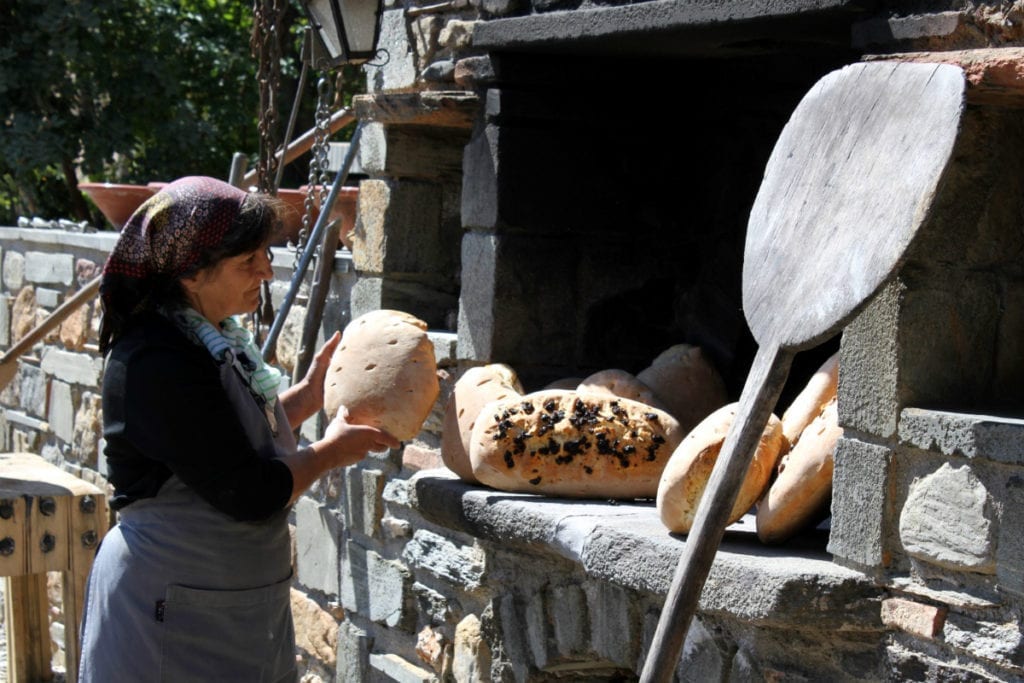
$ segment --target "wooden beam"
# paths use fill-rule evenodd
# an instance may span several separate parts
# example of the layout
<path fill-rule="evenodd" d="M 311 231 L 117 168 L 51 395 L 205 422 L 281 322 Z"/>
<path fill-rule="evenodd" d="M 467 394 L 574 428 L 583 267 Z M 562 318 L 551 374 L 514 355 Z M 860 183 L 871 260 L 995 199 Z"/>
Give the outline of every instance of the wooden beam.
<path fill-rule="evenodd" d="M 478 106 L 478 98 L 474 93 L 463 91 L 426 91 L 418 92 L 366 95 L 357 96 L 354 100 L 356 115 L 360 120 L 378 122 L 390 125 L 417 125 L 442 128 L 470 129 L 474 122 Z"/>

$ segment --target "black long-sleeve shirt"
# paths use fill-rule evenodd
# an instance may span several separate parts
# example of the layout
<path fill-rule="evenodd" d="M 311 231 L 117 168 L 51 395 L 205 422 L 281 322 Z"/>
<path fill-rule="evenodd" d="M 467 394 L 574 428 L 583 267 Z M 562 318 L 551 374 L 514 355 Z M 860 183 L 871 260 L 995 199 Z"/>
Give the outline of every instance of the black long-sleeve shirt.
<path fill-rule="evenodd" d="M 221 383 L 219 367 L 207 350 L 189 341 L 175 325 L 161 315 L 142 315 L 114 344 L 107 359 L 103 385 L 103 412 L 108 478 L 116 490 L 110 504 L 116 511 L 142 498 L 153 497 L 173 473 L 217 509 L 237 520 L 262 520 L 287 506 L 293 484 L 291 473 L 272 448 L 257 446 L 258 440 L 251 439 Z"/>

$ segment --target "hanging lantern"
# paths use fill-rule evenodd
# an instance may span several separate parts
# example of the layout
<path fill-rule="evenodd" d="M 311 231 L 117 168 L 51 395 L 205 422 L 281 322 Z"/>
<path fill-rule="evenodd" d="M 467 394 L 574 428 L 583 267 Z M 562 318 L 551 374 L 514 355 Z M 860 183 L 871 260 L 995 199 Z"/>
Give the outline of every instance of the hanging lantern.
<path fill-rule="evenodd" d="M 302 0 L 305 11 L 327 57 L 327 66 L 365 62 L 374 57 L 380 30 L 383 0 Z"/>

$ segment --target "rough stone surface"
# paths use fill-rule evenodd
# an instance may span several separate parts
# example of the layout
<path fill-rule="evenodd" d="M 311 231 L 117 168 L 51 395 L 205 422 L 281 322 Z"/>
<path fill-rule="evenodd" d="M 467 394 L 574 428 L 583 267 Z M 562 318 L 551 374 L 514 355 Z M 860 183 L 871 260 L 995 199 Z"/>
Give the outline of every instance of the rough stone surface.
<path fill-rule="evenodd" d="M 0 294 L 0 345 L 7 346 L 11 344 L 11 298 L 5 295 Z"/>
<path fill-rule="evenodd" d="M 438 37 L 438 41 L 441 46 L 450 49 L 462 49 L 471 46 L 472 42 L 472 36 L 474 28 L 479 22 L 456 19 L 452 19 L 447 22 Z"/>
<path fill-rule="evenodd" d="M 421 617 L 425 618 L 433 625 L 445 625 L 453 610 L 451 600 L 443 594 L 421 583 L 417 582 L 412 585 L 412 592 L 416 599 Z"/>
<path fill-rule="evenodd" d="M 39 284 L 60 284 L 66 286 L 70 286 L 74 280 L 75 272 L 73 255 L 63 253 L 53 254 L 41 252 L 29 251 L 25 255 L 25 279 L 29 282 Z"/>
<path fill-rule="evenodd" d="M 57 306 L 60 300 L 60 293 L 58 290 L 44 287 L 36 287 L 36 301 L 39 306 L 51 309 Z"/>
<path fill-rule="evenodd" d="M 441 673 L 445 662 L 446 651 L 450 646 L 443 632 L 430 626 L 425 626 L 417 635 L 415 650 L 422 662 L 426 664 L 437 673 Z"/>
<path fill-rule="evenodd" d="M 889 553 L 883 545 L 883 535 L 885 531 L 887 482 L 890 469 L 890 452 L 888 448 L 843 437 L 838 442 L 834 460 L 832 519 L 828 550 L 837 557 L 867 567 L 881 567 L 889 562 Z"/>
<path fill-rule="evenodd" d="M 330 509 L 317 503 L 308 497 L 301 497 L 295 506 L 296 526 L 296 552 L 297 578 L 300 584 L 328 595 L 336 595 L 340 592 L 339 577 L 339 540 L 341 536 L 341 524 Z"/>
<path fill-rule="evenodd" d="M 589 644 L 589 626 L 587 596 L 578 585 L 563 585 L 552 588 L 548 603 L 552 620 L 552 634 L 555 646 L 561 655 L 568 656 L 584 654 Z"/>
<path fill-rule="evenodd" d="M 369 669 L 369 651 L 373 644 L 373 640 L 366 631 L 346 621 L 339 625 L 337 634 L 336 683 L 347 683 L 351 681 L 364 681 L 368 675 Z"/>
<path fill-rule="evenodd" d="M 382 471 L 372 469 L 354 468 L 347 471 L 345 479 L 346 485 L 345 508 L 347 515 L 345 525 L 349 528 L 371 537 L 377 535 L 383 513 L 382 498 L 386 479 Z"/>
<path fill-rule="evenodd" d="M 48 417 L 51 430 L 61 440 L 69 443 L 73 441 L 74 434 L 75 406 L 71 386 L 64 382 L 54 380 L 50 385 L 50 395 Z"/>
<path fill-rule="evenodd" d="M 37 307 L 34 287 L 28 285 L 19 290 L 14 300 L 11 313 L 11 341 L 16 343 L 26 336 L 35 326 L 37 318 Z"/>
<path fill-rule="evenodd" d="M 900 539 L 907 553 L 913 557 L 952 570 L 985 573 L 995 573 L 995 544 L 997 528 L 993 521 L 992 501 L 989 492 L 967 465 L 956 467 L 945 463 L 935 471 L 912 484 L 900 515 L 899 526 Z"/>
<path fill-rule="evenodd" d="M 411 584 L 411 574 L 401 563 L 386 559 L 374 551 L 366 549 L 350 541 L 346 546 L 342 570 L 342 585 L 341 592 L 342 604 L 346 610 L 360 613 L 372 621 L 391 627 L 397 627 L 407 621 L 412 615 L 405 610 Z"/>
<path fill-rule="evenodd" d="M 372 274 L 420 272 L 430 268 L 440 273 L 452 265 L 445 246 L 440 240 L 441 214 L 441 196 L 438 185 L 403 181 L 366 180 L 360 186 L 360 213 L 353 237 L 354 266 L 360 271 Z"/>
<path fill-rule="evenodd" d="M 412 539 L 404 548 L 402 558 L 408 565 L 426 570 L 437 576 L 472 591 L 480 586 L 485 567 L 483 553 L 479 548 L 458 546 L 442 536 L 426 530 L 416 530 Z"/>
<path fill-rule="evenodd" d="M 978 619 L 955 613 L 950 613 L 942 630 L 942 636 L 946 643 L 964 654 L 1008 668 L 1015 673 L 1016 678 L 1011 680 L 1020 680 L 1024 665 L 1024 636 L 1020 622 L 1009 622 L 993 621 L 986 619 Z"/>
<path fill-rule="evenodd" d="M 902 442 L 924 450 L 930 450 L 949 456 L 957 455 L 969 458 L 983 458 L 1007 464 L 1024 465 L 1024 420 L 1007 417 L 958 413 L 912 408 L 905 408 L 900 418 L 899 437 Z"/>
<path fill-rule="evenodd" d="M 82 396 L 79 408 L 75 416 L 74 425 L 74 433 L 72 441 L 72 455 L 85 465 L 96 467 L 102 436 L 102 418 L 101 395 L 86 391 Z"/>
<path fill-rule="evenodd" d="M 424 448 L 414 443 L 406 445 L 403 450 L 402 459 L 403 467 L 412 471 L 416 471 L 430 469 L 436 469 L 443 466 L 443 462 L 441 458 L 440 453 L 437 449 Z"/>
<path fill-rule="evenodd" d="M 91 306 L 87 304 L 75 309 L 59 326 L 59 341 L 66 350 L 73 351 L 83 351 L 88 340 L 91 327 Z"/>
<path fill-rule="evenodd" d="M 382 15 L 379 44 L 388 46 L 389 57 L 386 63 L 380 66 L 366 66 L 368 91 L 373 92 L 396 90 L 412 87 L 416 80 L 416 68 L 413 49 L 409 41 L 404 12 L 400 9 L 387 9 Z"/>
<path fill-rule="evenodd" d="M 474 613 L 463 618 L 456 627 L 454 636 L 452 673 L 456 681 L 468 683 L 481 683 L 490 679 L 490 652 L 481 635 L 481 621 Z"/>
<path fill-rule="evenodd" d="M 1001 531 L 998 544 L 996 576 L 1002 589 L 1021 598 L 1024 597 L 1024 536 L 1018 531 L 1024 527 L 1024 474 L 1018 472 L 1005 478 L 1003 500 L 1003 515 L 1000 526 Z"/>
<path fill-rule="evenodd" d="M 49 385 L 44 372 L 35 366 L 22 363 L 19 368 L 18 385 L 20 405 L 26 412 L 39 418 L 46 419 L 48 412 L 48 405 Z"/>
<path fill-rule="evenodd" d="M 299 591 L 291 589 L 291 607 L 295 628 L 297 648 L 308 657 L 315 658 L 328 668 L 334 668 L 336 663 L 336 652 L 339 646 L 338 637 L 338 624 L 329 612 L 323 609 L 315 602 Z"/>
<path fill-rule="evenodd" d="M 24 285 L 25 277 L 25 256 L 19 252 L 7 250 L 3 255 L 3 282 L 5 287 L 9 290 L 14 291 L 18 290 Z"/>
<path fill-rule="evenodd" d="M 920 637 L 933 639 L 941 632 L 948 610 L 944 607 L 926 604 L 901 598 L 890 598 L 882 601 L 881 610 L 881 620 L 887 627 L 896 628 Z"/>
<path fill-rule="evenodd" d="M 432 683 L 436 679 L 431 672 L 408 661 L 395 654 L 369 654 L 369 666 L 386 680 L 396 683 Z"/>
<path fill-rule="evenodd" d="M 103 367 L 103 359 L 82 353 L 75 353 L 49 347 L 42 352 L 41 367 L 44 372 L 52 375 L 56 378 L 74 384 L 79 384 L 91 387 L 98 387 Z"/>
<path fill-rule="evenodd" d="M 895 434 L 899 414 L 897 348 L 897 323 L 904 286 L 898 281 L 886 286 L 854 321 L 845 328 L 841 340 L 838 411 L 840 425 L 886 438 Z"/>

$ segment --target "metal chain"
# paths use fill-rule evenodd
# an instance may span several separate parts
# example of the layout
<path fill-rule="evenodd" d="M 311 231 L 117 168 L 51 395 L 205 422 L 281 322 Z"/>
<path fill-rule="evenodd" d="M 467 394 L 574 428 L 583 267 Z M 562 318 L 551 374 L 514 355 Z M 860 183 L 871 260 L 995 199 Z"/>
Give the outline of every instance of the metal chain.
<path fill-rule="evenodd" d="M 325 204 L 329 189 L 328 166 L 330 108 L 333 92 L 331 81 L 325 71 L 317 83 L 317 96 L 315 112 L 313 142 L 311 146 L 307 190 L 304 205 L 305 210 L 295 247 L 295 256 L 294 263 L 298 263 L 300 255 L 304 249 L 312 227 L 312 216 L 314 211 Z"/>
<path fill-rule="evenodd" d="M 280 88 L 281 68 L 281 36 L 284 14 L 283 4 L 277 0 L 256 0 L 253 7 L 255 21 L 250 41 L 250 49 L 258 64 L 257 77 L 259 88 L 259 152 L 257 166 L 257 185 L 260 192 L 276 194 L 275 180 L 278 161 L 275 155 L 279 144 L 277 133 L 279 118 L 276 95 Z"/>

